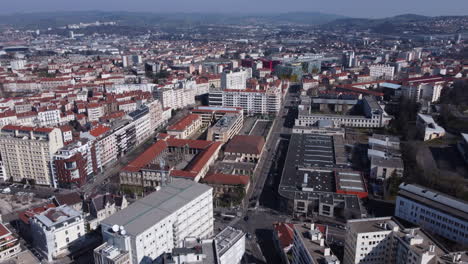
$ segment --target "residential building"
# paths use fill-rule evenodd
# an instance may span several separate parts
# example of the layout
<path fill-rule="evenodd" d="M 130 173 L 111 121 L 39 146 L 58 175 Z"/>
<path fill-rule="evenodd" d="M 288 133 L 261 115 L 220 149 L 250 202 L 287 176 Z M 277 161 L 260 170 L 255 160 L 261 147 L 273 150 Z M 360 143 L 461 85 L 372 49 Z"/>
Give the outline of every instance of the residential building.
<path fill-rule="evenodd" d="M 331 248 L 327 246 L 325 241 L 325 237 L 321 230 L 313 224 L 309 225 L 303 224 L 294 224 L 294 235 L 292 251 L 293 252 L 292 259 L 292 264 L 319 264 L 323 263 L 332 264 L 340 264 L 340 260 L 332 253 Z"/>
<path fill-rule="evenodd" d="M 448 195 L 432 190 L 417 185 L 402 183 L 396 200 L 395 216 L 417 225 L 429 232 L 434 233 L 453 241 L 459 244 L 468 245 L 468 204 Z"/>
<path fill-rule="evenodd" d="M 53 155 L 54 177 L 56 180 L 59 187 L 64 188 L 79 187 L 83 186 L 91 175 L 96 174 L 102 169 L 102 163 L 100 159 L 101 157 L 97 155 L 94 142 L 85 138 L 81 138 L 73 143 L 67 145 L 60 149 Z"/>
<path fill-rule="evenodd" d="M 294 243 L 294 223 L 278 222 L 273 224 L 273 240 L 277 251 L 280 252 L 282 263 L 289 264 L 292 259 L 292 250 Z"/>
<path fill-rule="evenodd" d="M 3 224 L 0 223 L 0 261 L 5 261 L 13 257 L 18 254 L 21 250 L 21 246 L 18 238 L 14 236 L 12 232 Z"/>
<path fill-rule="evenodd" d="M 84 219 L 81 213 L 67 206 L 60 206 L 56 208 L 50 208 L 43 212 L 35 215 L 30 219 L 31 229 L 34 247 L 50 261 L 63 255 L 68 253 L 70 245 L 71 245 L 84 237 L 85 231 Z"/>
<path fill-rule="evenodd" d="M 416 125 L 418 132 L 420 136 L 423 141 L 426 141 L 442 137 L 445 135 L 445 129 L 437 124 L 431 115 L 419 114 L 417 116 Z"/>
<path fill-rule="evenodd" d="M 246 89 L 246 83 L 249 78 L 252 78 L 252 69 L 248 68 L 242 68 L 237 71 L 226 71 L 221 74 L 221 88 L 223 89 L 242 90 Z"/>
<path fill-rule="evenodd" d="M 164 254 L 163 264 L 193 264 L 206 263 L 229 264 L 240 264 L 245 252 L 245 233 L 241 231 L 228 226 L 212 239 L 201 239 L 193 237 L 186 238 L 183 243 L 183 247 L 172 249 L 172 252 Z"/>
<path fill-rule="evenodd" d="M 468 256 L 464 253 L 450 253 L 429 235 L 419 228 L 405 228 L 399 224 L 396 220 L 390 217 L 382 217 L 380 218 L 373 218 L 350 220 L 347 222 L 346 229 L 344 256 L 344 264 L 353 264 L 364 263 L 377 264 L 394 263 L 401 264 L 405 263 L 416 264 L 445 263 L 448 264 L 463 263 L 468 260 Z"/>
<path fill-rule="evenodd" d="M 56 179 L 53 178 L 53 155 L 63 146 L 62 131 L 58 128 L 40 128 L 6 125 L 0 131 L 0 152 L 5 169 L 6 174 L 16 182 L 20 182 L 24 179 L 29 181 L 33 180 L 37 184 L 42 185 L 57 186 Z"/>
<path fill-rule="evenodd" d="M 395 69 L 393 66 L 387 65 L 377 64 L 379 65 L 373 65 L 369 66 L 370 76 L 374 78 L 374 79 L 378 79 L 393 80 L 395 71 Z"/>
<path fill-rule="evenodd" d="M 84 211 L 88 214 L 87 221 L 91 230 L 95 230 L 99 225 L 101 221 L 119 211 L 126 208 L 128 205 L 128 203 L 125 196 L 118 196 L 107 193 L 105 194 L 100 194 L 89 197 L 84 201 Z"/>
<path fill-rule="evenodd" d="M 174 248 L 183 246 L 183 241 L 188 237 L 207 238 L 213 235 L 213 213 L 212 188 L 192 181 L 174 178 L 167 185 L 130 205 L 126 208 L 105 219 L 101 223 L 102 234 L 104 242 L 121 252 L 116 257 L 129 253 L 131 264 L 137 264 L 143 261 L 153 261 L 166 252 L 170 252 Z M 106 254 L 107 259 L 110 255 L 105 253 L 102 247 L 95 248 L 95 260 L 103 259 L 102 255 Z M 107 253 L 111 248 L 106 246 Z"/>
<path fill-rule="evenodd" d="M 400 150 L 400 141 L 398 137 L 391 136 L 385 135 L 375 134 L 368 139 L 369 146 L 368 155 L 370 162 L 370 177 L 373 179 L 385 180 L 394 175 L 398 177 L 402 177 L 404 168 Z"/>
<path fill-rule="evenodd" d="M 167 128 L 167 133 L 170 135 L 180 139 L 187 139 L 189 138 L 196 133 L 197 133 L 202 126 L 202 120 L 200 116 L 196 114 L 189 114 L 183 118 Z"/>
<path fill-rule="evenodd" d="M 457 147 L 464 161 L 468 164 L 468 134 L 464 133 L 461 133 L 462 139 L 462 140 L 457 143 Z"/>
<path fill-rule="evenodd" d="M 420 77 L 405 79 L 402 82 L 403 84 L 401 88 L 403 97 L 411 100 L 417 102 L 437 102 L 441 95 L 442 90 L 446 81 L 443 77 L 437 76 L 429 76 L 427 77 Z"/>
<path fill-rule="evenodd" d="M 227 113 L 216 122 L 212 127 L 208 128 L 207 135 L 207 140 L 226 142 L 236 135 L 240 132 L 243 126 L 243 115 L 238 113 L 234 114 L 235 113 Z"/>
<path fill-rule="evenodd" d="M 224 89 L 224 90 L 216 88 L 210 89 L 209 100 L 209 106 L 228 107 L 242 107 L 245 113 L 250 115 L 261 114 L 271 114 L 275 115 L 279 113 L 283 95 L 282 88 L 282 82 L 278 80 L 274 82 L 266 84 L 258 89 L 245 89 L 241 90 L 237 89 Z"/>

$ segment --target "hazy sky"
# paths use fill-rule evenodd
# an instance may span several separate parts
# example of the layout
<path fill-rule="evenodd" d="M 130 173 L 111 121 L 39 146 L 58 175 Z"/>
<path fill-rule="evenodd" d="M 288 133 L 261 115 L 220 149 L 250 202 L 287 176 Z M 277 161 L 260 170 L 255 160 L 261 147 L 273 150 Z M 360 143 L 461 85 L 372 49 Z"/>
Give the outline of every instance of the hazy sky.
<path fill-rule="evenodd" d="M 111 11 L 137 11 L 160 12 L 217 12 L 224 13 L 241 12 L 253 13 L 268 12 L 315 11 L 343 15 L 353 17 L 383 17 L 409 13 L 425 15 L 468 15 L 468 0 L 73 0 L 0 0 L 0 13 L 6 14 L 20 12 L 96 10 Z"/>

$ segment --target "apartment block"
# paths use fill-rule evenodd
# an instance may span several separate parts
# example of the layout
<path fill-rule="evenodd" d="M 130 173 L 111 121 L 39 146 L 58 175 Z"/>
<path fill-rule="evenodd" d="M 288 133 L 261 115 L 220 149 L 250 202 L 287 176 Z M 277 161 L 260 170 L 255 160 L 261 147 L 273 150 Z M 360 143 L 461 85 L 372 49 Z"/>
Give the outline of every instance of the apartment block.
<path fill-rule="evenodd" d="M 94 254 L 96 263 L 113 263 L 99 261 L 106 258 L 114 261 L 118 258 L 122 259 L 127 253 L 131 261 L 123 263 L 139 264 L 143 261 L 152 261 L 174 248 L 183 246 L 183 242 L 187 237 L 208 238 L 213 235 L 213 213 L 212 188 L 192 181 L 181 179 L 173 179 L 170 183 L 153 193 L 135 202 L 126 208 L 105 219 L 101 222 L 102 234 L 106 246 L 96 248 Z M 119 253 L 110 258 L 108 252 L 113 249 Z"/>
<path fill-rule="evenodd" d="M 460 244 L 468 245 L 468 204 L 442 193 L 416 185 L 402 183 L 396 201 L 395 216 L 417 225 L 421 226 L 424 230 L 434 233 Z"/>
<path fill-rule="evenodd" d="M 394 219 L 390 217 L 382 217 L 354 220 L 349 220 L 346 226 L 346 230 L 344 256 L 344 264 L 356 264 L 360 263 L 379 264 L 427 264 L 431 263 L 458 264 L 465 263 L 468 259 L 467 253 L 449 252 L 429 235 L 419 228 L 405 228 Z"/>
<path fill-rule="evenodd" d="M 33 246 L 50 261 L 69 253 L 69 246 L 83 238 L 86 231 L 85 228 L 84 219 L 81 213 L 67 206 L 63 205 L 55 208 L 50 208 L 41 213 L 35 215 L 30 219 L 31 231 L 33 239 Z"/>
<path fill-rule="evenodd" d="M 56 186 L 56 181 L 53 177 L 53 155 L 63 146 L 62 131 L 58 128 L 40 128 L 6 125 L 0 131 L 0 152 L 4 165 L 6 174 L 13 179 L 13 181 L 19 182 L 23 180 L 33 180 L 37 184 L 43 185 Z"/>

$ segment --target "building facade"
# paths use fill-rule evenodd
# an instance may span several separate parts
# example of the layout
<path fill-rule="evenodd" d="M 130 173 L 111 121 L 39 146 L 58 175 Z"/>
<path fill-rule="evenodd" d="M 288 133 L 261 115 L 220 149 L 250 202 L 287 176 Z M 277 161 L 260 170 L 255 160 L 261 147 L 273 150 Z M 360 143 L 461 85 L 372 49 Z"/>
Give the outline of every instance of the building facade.
<path fill-rule="evenodd" d="M 468 245 L 468 205 L 465 203 L 447 195 L 416 185 L 402 183 L 396 201 L 395 216 L 418 225 L 422 228 L 463 245 Z"/>
<path fill-rule="evenodd" d="M 0 151 L 2 159 L 4 163 L 6 174 L 16 182 L 24 180 L 33 181 L 37 184 L 42 185 L 56 186 L 56 181 L 53 177 L 53 154 L 63 147 L 62 131 L 57 128 L 39 128 L 8 125 L 0 129 Z"/>
<path fill-rule="evenodd" d="M 213 213 L 212 188 L 192 181 L 181 179 L 173 179 L 172 182 L 142 199 L 138 200 L 126 208 L 120 211 L 101 222 L 103 240 L 109 245 L 123 253 L 127 252 L 130 257 L 130 263 L 134 264 L 151 262 L 159 257 L 165 252 L 170 252 L 173 248 L 183 246 L 184 238 L 191 237 L 207 238 L 213 235 Z M 103 251 L 98 247 L 95 251 L 95 259 L 102 259 Z"/>

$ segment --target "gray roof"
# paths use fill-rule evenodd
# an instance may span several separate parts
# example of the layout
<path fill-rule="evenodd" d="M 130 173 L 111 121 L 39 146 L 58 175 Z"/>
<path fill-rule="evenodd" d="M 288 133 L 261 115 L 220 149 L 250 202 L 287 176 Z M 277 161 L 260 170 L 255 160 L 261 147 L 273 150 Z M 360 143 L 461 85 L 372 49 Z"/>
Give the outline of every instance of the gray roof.
<path fill-rule="evenodd" d="M 403 197 L 411 199 L 446 213 L 465 220 L 468 220 L 468 203 L 465 202 L 436 191 L 416 185 L 403 183 L 399 187 L 400 189 L 398 194 Z"/>
<path fill-rule="evenodd" d="M 174 178 L 171 183 L 161 188 L 161 190 L 154 192 L 147 196 L 135 202 L 126 208 L 118 212 L 102 221 L 102 224 L 109 226 L 118 225 L 123 226 L 127 233 L 127 234 L 135 236 L 143 232 L 158 222 L 162 220 L 178 210 L 191 201 L 208 191 L 212 189 L 212 188 L 206 185 L 197 183 L 190 180 Z"/>

